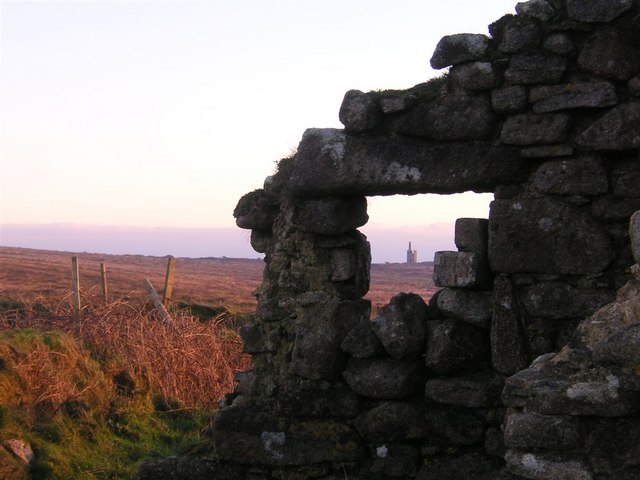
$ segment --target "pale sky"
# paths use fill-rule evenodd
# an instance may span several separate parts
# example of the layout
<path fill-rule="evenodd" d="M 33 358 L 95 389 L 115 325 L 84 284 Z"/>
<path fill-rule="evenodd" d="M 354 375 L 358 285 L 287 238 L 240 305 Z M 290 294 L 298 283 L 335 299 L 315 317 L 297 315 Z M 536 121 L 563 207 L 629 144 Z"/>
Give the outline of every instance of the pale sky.
<path fill-rule="evenodd" d="M 117 1 L 5 1 L 1 2 L 0 85 L 0 224 L 68 223 L 152 227 L 234 227 L 233 208 L 242 194 L 262 186 L 264 178 L 274 172 L 275 162 L 295 149 L 306 127 L 341 127 L 337 114 L 345 91 L 411 87 L 438 74 L 429 67 L 429 58 L 442 35 L 467 32 L 487 34 L 487 25 L 507 13 L 513 13 L 516 0 L 411 0 L 357 1 L 353 0 Z M 449 222 L 460 216 L 487 216 L 490 195 L 453 197 L 423 196 L 372 198 L 369 205 L 370 225 L 388 227 Z"/>

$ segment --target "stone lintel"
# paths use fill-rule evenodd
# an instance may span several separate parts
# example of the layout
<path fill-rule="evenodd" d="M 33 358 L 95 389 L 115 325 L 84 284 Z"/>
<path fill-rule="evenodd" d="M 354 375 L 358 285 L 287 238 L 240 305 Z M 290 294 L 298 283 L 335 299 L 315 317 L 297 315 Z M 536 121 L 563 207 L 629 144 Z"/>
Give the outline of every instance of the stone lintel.
<path fill-rule="evenodd" d="M 426 193 L 449 194 L 467 191 L 486 192 L 493 191 L 497 185 L 516 183 L 522 180 L 523 171 L 519 148 L 492 144 L 484 141 L 437 143 L 406 137 L 384 137 L 346 134 L 342 129 L 310 129 L 305 132 L 299 146 L 290 183 L 291 190 L 296 196 L 359 195 L 381 195 Z"/>

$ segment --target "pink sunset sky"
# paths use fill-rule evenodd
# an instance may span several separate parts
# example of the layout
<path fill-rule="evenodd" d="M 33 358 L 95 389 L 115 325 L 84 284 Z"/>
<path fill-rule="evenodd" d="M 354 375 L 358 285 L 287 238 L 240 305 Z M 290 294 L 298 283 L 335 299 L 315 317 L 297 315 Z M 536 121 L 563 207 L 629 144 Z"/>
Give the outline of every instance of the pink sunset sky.
<path fill-rule="evenodd" d="M 0 5 L 0 245 L 73 251 L 188 256 L 260 257 L 249 245 L 247 232 L 235 228 L 232 210 L 242 194 L 261 187 L 265 177 L 273 173 L 275 162 L 295 149 L 304 130 L 310 127 L 341 127 L 337 115 L 345 91 L 408 88 L 439 74 L 429 67 L 429 58 L 442 35 L 466 32 L 487 34 L 487 25 L 514 9 L 516 1 L 432 0 L 354 0 L 102 1 L 4 1 Z M 453 221 L 459 217 L 487 217 L 491 195 L 466 194 L 451 196 L 376 197 L 369 199 L 370 222 L 362 230 L 372 242 L 373 262 L 404 261 L 408 241 L 419 251 L 419 261 L 431 261 L 435 250 L 453 249 Z"/>

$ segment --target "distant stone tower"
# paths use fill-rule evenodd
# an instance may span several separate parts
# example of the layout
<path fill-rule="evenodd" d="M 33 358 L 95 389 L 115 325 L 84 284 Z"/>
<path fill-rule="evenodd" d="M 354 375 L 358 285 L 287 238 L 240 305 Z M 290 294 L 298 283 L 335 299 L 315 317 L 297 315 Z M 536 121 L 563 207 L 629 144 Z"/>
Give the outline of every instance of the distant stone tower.
<path fill-rule="evenodd" d="M 410 241 L 409 244 L 407 252 L 407 264 L 416 264 L 417 262 L 418 254 L 417 250 L 412 250 L 412 246 Z"/>

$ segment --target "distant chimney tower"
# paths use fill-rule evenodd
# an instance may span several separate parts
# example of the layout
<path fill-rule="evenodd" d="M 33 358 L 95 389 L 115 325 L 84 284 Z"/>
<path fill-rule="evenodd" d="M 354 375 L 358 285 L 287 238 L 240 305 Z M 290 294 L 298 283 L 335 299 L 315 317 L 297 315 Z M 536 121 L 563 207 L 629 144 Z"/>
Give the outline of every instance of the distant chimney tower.
<path fill-rule="evenodd" d="M 407 252 L 407 264 L 416 264 L 417 262 L 418 254 L 417 250 L 412 250 L 412 245 L 410 241 L 409 244 Z"/>

